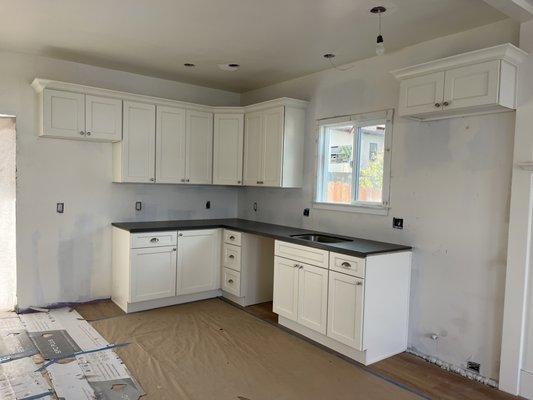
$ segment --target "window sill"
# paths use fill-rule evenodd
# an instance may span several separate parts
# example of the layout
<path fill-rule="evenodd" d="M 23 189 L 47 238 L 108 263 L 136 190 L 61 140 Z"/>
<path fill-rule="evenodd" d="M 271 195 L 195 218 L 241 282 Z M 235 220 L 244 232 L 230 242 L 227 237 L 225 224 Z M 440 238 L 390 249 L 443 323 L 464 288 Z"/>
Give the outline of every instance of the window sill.
<path fill-rule="evenodd" d="M 389 207 L 380 205 L 370 205 L 356 204 L 354 205 L 346 204 L 328 203 L 318 202 L 313 202 L 313 208 L 316 209 L 328 210 L 333 211 L 348 212 L 363 213 L 377 215 L 387 216 L 389 212 Z"/>

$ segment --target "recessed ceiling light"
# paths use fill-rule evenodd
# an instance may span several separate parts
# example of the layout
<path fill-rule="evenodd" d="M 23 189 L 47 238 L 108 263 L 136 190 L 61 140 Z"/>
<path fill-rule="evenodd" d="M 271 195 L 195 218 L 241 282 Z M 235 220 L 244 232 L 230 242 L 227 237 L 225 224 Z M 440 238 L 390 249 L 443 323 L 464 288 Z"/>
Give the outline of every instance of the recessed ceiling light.
<path fill-rule="evenodd" d="M 195 64 L 191 63 L 184 63 L 183 65 L 186 67 L 190 68 L 195 67 Z"/>
<path fill-rule="evenodd" d="M 221 70 L 228 71 L 235 71 L 239 69 L 240 65 L 236 63 L 229 63 L 227 64 L 219 64 L 218 66 Z"/>

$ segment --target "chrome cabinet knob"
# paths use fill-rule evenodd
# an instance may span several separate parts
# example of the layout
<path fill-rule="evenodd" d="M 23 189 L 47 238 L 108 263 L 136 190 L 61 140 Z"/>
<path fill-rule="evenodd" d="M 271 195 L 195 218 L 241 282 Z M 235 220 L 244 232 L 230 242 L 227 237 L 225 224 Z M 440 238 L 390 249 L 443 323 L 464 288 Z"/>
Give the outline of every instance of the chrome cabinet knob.
<path fill-rule="evenodd" d="M 91 132 L 89 131 L 85 133 L 87 134 L 85 135 L 90 136 L 91 134 Z"/>
<path fill-rule="evenodd" d="M 349 269 L 351 268 L 351 264 L 347 262 L 343 262 L 341 265 L 342 268 Z"/>
<path fill-rule="evenodd" d="M 155 178 L 150 178 L 150 181 L 154 182 L 155 180 Z"/>
<path fill-rule="evenodd" d="M 360 281 L 358 281 L 354 284 L 357 286 L 362 286 L 363 283 Z"/>
<path fill-rule="evenodd" d="M 450 105 L 451 102 L 447 101 L 444 101 L 442 105 L 445 107 Z"/>
<path fill-rule="evenodd" d="M 79 134 L 83 136 L 84 134 L 85 136 L 85 132 L 84 131 L 80 131 Z"/>
<path fill-rule="evenodd" d="M 155 243 L 159 242 L 159 239 L 154 237 L 154 239 L 153 237 L 150 241 L 151 243 Z"/>
<path fill-rule="evenodd" d="M 228 283 L 232 284 L 234 282 L 233 279 L 229 279 L 228 282 Z"/>
<path fill-rule="evenodd" d="M 234 259 L 236 257 L 234 255 L 230 255 L 228 256 L 230 259 Z"/>
<path fill-rule="evenodd" d="M 174 248 L 173 247 L 172 251 L 176 251 L 178 249 Z"/>
<path fill-rule="evenodd" d="M 438 108 L 442 107 L 441 106 L 441 104 L 439 103 L 435 103 L 435 107 Z"/>
<path fill-rule="evenodd" d="M 228 238 L 231 240 L 235 240 L 235 236 L 232 235 Z"/>

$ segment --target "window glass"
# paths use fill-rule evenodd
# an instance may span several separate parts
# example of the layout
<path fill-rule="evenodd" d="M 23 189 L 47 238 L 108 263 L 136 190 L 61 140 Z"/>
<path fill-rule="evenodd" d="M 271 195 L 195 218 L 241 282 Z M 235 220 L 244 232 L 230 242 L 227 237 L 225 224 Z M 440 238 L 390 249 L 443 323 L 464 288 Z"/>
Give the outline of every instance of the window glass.
<path fill-rule="evenodd" d="M 358 116 L 353 121 L 336 124 L 320 126 L 319 151 L 319 161 L 317 179 L 316 202 L 321 203 L 362 206 L 382 206 L 388 204 L 388 198 L 384 199 L 384 181 L 385 175 L 389 176 L 391 172 L 385 171 L 385 165 L 391 164 L 386 162 L 385 151 L 390 125 L 385 116 L 387 112 L 383 112 L 380 117 L 375 118 L 376 112 L 370 116 Z M 360 121 L 369 121 L 367 124 Z"/>
<path fill-rule="evenodd" d="M 326 127 L 324 141 L 326 153 L 324 171 L 323 194 L 323 201 L 334 203 L 351 203 L 354 181 L 353 169 L 354 141 L 354 128 L 351 124 L 346 126 Z"/>
<path fill-rule="evenodd" d="M 358 187 L 356 200 L 364 202 L 382 202 L 382 198 L 384 158 L 385 125 L 372 125 L 359 128 L 359 138 L 360 148 L 358 164 L 359 175 L 358 180 Z"/>

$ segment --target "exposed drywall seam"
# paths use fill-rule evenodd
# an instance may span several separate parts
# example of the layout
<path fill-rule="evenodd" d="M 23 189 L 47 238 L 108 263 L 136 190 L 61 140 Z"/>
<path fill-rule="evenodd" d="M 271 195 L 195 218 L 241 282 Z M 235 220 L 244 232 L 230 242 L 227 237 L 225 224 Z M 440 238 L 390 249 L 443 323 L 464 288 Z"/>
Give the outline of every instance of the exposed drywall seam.
<path fill-rule="evenodd" d="M 482 375 L 468 370 L 464 368 L 444 361 L 436 357 L 431 356 L 420 352 L 414 347 L 408 347 L 407 352 L 420 358 L 421 358 L 430 363 L 438 366 L 442 369 L 448 371 L 456 373 L 464 377 L 478 382 L 497 389 L 498 387 L 498 383 L 496 380 L 486 377 Z"/>

